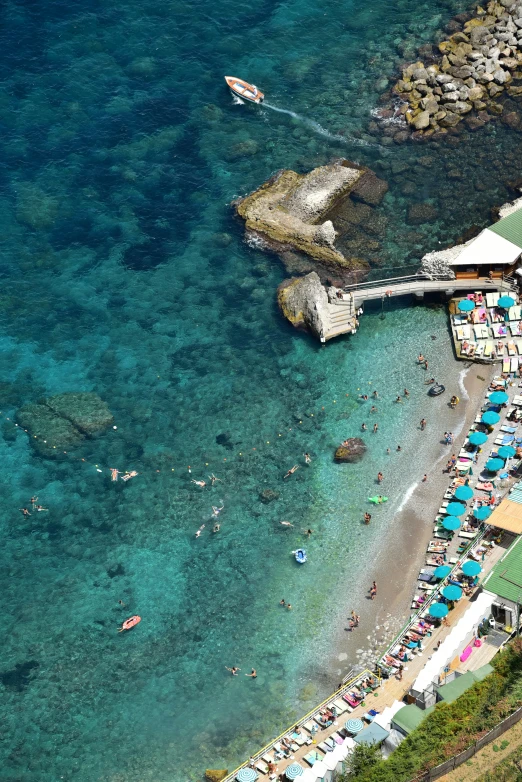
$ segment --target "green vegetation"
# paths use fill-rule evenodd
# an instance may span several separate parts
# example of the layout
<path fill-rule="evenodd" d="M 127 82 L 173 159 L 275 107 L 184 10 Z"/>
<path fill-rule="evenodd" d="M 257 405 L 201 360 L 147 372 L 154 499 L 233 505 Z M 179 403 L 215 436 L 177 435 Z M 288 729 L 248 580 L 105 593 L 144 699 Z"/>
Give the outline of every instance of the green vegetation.
<path fill-rule="evenodd" d="M 515 710 L 522 705 L 522 639 L 516 639 L 493 659 L 494 671 L 482 681 L 475 684 L 451 704 L 440 703 L 421 725 L 406 738 L 388 760 L 381 760 L 376 763 L 356 764 L 346 779 L 355 782 L 406 782 L 430 768 L 439 764 L 470 746 Z"/>
<path fill-rule="evenodd" d="M 477 782 L 520 782 L 522 779 L 522 747 L 520 747 L 503 759 L 492 771 L 488 771 L 477 780 Z"/>

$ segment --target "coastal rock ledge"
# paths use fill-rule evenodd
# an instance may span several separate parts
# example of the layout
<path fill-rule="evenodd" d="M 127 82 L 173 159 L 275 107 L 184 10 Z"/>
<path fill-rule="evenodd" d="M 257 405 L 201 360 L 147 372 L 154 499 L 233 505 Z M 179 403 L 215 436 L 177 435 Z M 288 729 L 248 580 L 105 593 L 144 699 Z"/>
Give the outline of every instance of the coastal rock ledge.
<path fill-rule="evenodd" d="M 340 231 L 338 226 L 339 210 L 356 210 L 361 203 L 373 208 L 380 203 L 388 189 L 387 183 L 376 176 L 371 170 L 340 158 L 332 164 L 319 167 L 303 175 L 290 170 L 281 170 L 251 194 L 234 202 L 236 213 L 245 220 L 246 240 L 255 246 L 276 252 L 285 260 L 285 255 L 292 256 L 295 271 L 295 257 L 314 262 L 300 267 L 299 271 L 318 270 L 323 278 L 332 273 L 345 280 L 355 272 L 364 273 L 369 267 L 365 260 L 343 254 L 334 243 Z"/>
<path fill-rule="evenodd" d="M 336 462 L 353 463 L 360 461 L 363 457 L 367 448 L 363 440 L 359 438 L 349 438 L 336 449 L 334 457 Z"/>

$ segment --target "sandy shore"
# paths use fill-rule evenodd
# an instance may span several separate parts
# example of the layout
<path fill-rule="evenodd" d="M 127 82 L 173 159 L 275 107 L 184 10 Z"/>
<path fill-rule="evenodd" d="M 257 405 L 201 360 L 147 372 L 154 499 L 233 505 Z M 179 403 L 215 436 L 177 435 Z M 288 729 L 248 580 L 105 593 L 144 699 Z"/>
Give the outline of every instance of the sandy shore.
<path fill-rule="evenodd" d="M 411 600 L 415 590 L 419 570 L 423 566 L 427 544 L 431 538 L 434 520 L 451 477 L 443 471 L 451 453 L 458 453 L 481 404 L 491 377 L 500 369 L 496 366 L 473 364 L 466 373 L 464 384 L 468 398 L 462 401 L 454 412 L 447 405 L 448 397 L 438 409 L 437 421 L 432 418 L 425 434 L 430 437 L 427 456 L 419 466 L 419 475 L 411 476 L 411 484 L 420 481 L 394 518 L 386 539 L 386 551 L 369 552 L 367 575 L 368 587 L 375 579 L 378 590 L 375 600 L 365 599 L 362 608 L 353 606 L 361 616 L 360 626 L 350 633 L 341 627 L 333 640 L 330 662 L 331 675 L 336 679 L 334 686 L 354 667 L 373 667 L 373 661 L 400 630 L 411 614 Z M 460 430 L 453 447 L 449 448 L 441 443 L 441 436 L 446 428 L 452 431 Z M 421 480 L 424 472 L 429 477 L 425 483 Z M 346 606 L 348 614 L 352 606 Z"/>

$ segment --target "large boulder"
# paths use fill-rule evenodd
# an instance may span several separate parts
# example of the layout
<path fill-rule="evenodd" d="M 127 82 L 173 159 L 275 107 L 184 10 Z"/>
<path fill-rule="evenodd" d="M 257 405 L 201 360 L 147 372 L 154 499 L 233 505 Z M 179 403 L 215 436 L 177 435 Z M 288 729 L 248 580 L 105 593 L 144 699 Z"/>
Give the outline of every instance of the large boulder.
<path fill-rule="evenodd" d="M 16 421 L 30 435 L 30 443 L 39 454 L 45 456 L 54 456 L 63 451 L 78 446 L 87 437 L 93 436 L 108 428 L 113 422 L 113 417 L 107 405 L 97 394 L 88 392 L 71 392 L 57 395 L 25 405 L 16 412 Z"/>
<path fill-rule="evenodd" d="M 354 463 L 360 461 L 363 457 L 367 449 L 367 447 L 362 439 L 358 438 L 349 438 L 336 449 L 334 456 L 335 462 Z"/>
<path fill-rule="evenodd" d="M 388 186 L 387 182 L 377 177 L 375 173 L 371 171 L 367 171 L 356 183 L 352 189 L 350 195 L 352 199 L 362 202 L 371 206 L 376 206 L 380 204 L 388 190 Z"/>
<path fill-rule="evenodd" d="M 407 218 L 408 223 L 415 225 L 432 222 L 436 220 L 438 216 L 438 210 L 433 204 L 426 202 L 421 203 L 414 203 L 409 206 Z"/>
<path fill-rule="evenodd" d="M 322 338 L 329 328 L 328 295 L 316 272 L 312 272 L 303 277 L 286 280 L 278 287 L 278 304 L 283 314 L 295 327 L 310 330 L 315 336 Z"/>

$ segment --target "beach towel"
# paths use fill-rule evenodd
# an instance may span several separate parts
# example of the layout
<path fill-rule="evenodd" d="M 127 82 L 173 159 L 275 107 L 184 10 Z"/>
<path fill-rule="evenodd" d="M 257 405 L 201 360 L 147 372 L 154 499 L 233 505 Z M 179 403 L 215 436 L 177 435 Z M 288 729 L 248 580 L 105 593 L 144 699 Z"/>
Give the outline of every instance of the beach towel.
<path fill-rule="evenodd" d="M 465 340 L 469 340 L 471 336 L 471 333 L 469 324 L 465 324 L 467 325 L 457 326 L 456 331 L 457 339 L 461 341 L 467 339 Z"/>
<path fill-rule="evenodd" d="M 467 323 L 467 319 L 465 315 L 459 314 L 455 314 L 453 317 L 453 322 L 455 326 L 465 325 Z"/>
<path fill-rule="evenodd" d="M 510 356 L 514 356 L 516 354 L 516 350 L 515 345 L 513 341 L 509 341 L 507 344 L 508 355 Z"/>
<path fill-rule="evenodd" d="M 308 753 L 303 758 L 308 764 L 311 768 L 315 763 L 321 761 L 323 755 L 316 750 L 313 750 Z"/>
<path fill-rule="evenodd" d="M 510 359 L 506 356 L 503 360 L 502 367 L 502 371 L 506 373 L 509 373 L 510 369 Z"/>
<path fill-rule="evenodd" d="M 503 337 L 507 335 L 507 329 L 504 323 L 496 323 L 492 325 L 493 336 L 494 334 L 495 338 L 498 338 Z"/>
<path fill-rule="evenodd" d="M 517 426 L 512 426 L 507 424 L 503 424 L 501 427 L 501 431 L 511 433 L 515 433 L 517 428 Z"/>

